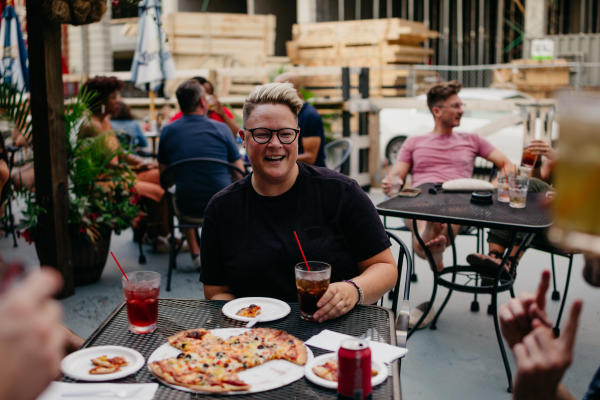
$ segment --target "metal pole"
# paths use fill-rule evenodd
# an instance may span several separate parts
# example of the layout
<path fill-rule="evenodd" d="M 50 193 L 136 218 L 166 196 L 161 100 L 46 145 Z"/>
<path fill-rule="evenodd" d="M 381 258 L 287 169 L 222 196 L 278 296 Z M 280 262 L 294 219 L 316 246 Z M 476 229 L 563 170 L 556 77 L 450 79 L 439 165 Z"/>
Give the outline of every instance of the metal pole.
<path fill-rule="evenodd" d="M 344 1 L 345 0 L 338 0 L 338 21 L 344 21 L 345 16 Z"/>
<path fill-rule="evenodd" d="M 585 0 L 580 0 L 579 3 L 580 10 L 579 23 L 579 32 L 584 34 L 585 30 Z"/>
<path fill-rule="evenodd" d="M 409 0 L 408 3 L 408 19 L 410 20 L 414 20 L 414 0 Z"/>
<path fill-rule="evenodd" d="M 456 65 L 463 65 L 463 20 L 462 16 L 463 8 L 463 0 L 457 0 L 457 14 L 456 33 L 457 41 L 456 39 L 457 46 L 456 57 L 457 55 Z M 460 73 L 460 81 L 463 82 L 464 80 L 464 73 Z"/>
<path fill-rule="evenodd" d="M 497 16 L 497 20 L 496 41 L 495 39 L 496 46 L 496 50 L 495 63 L 502 63 L 503 33 L 503 26 L 504 4 L 504 0 L 498 0 Z"/>
<path fill-rule="evenodd" d="M 484 63 L 484 24 L 483 26 L 484 20 L 485 0 L 479 0 L 479 6 L 478 29 L 478 64 L 481 65 Z M 482 73 L 478 73 L 477 84 L 479 86 L 483 85 L 483 80 Z"/>
<path fill-rule="evenodd" d="M 400 3 L 400 18 L 406 19 L 406 0 L 401 0 Z"/>
<path fill-rule="evenodd" d="M 253 0 L 248 0 L 246 1 L 247 5 L 247 14 L 250 15 L 254 15 L 255 13 L 255 1 Z"/>
<path fill-rule="evenodd" d="M 373 0 L 373 18 L 375 19 L 379 19 L 379 0 Z"/>
<path fill-rule="evenodd" d="M 441 51 L 442 59 L 441 61 L 442 65 L 449 65 L 449 36 L 450 14 L 450 0 L 443 0 L 442 21 L 442 47 Z M 448 73 L 445 78 L 448 79 Z"/>
<path fill-rule="evenodd" d="M 392 0 L 386 0 L 386 12 L 387 18 L 392 18 L 393 16 L 393 5 Z"/>
<path fill-rule="evenodd" d="M 430 25 L 430 15 L 429 9 L 430 11 L 430 5 L 429 0 L 424 0 L 423 11 L 424 17 L 423 22 L 426 28 L 429 29 Z M 427 41 L 427 46 L 425 47 L 429 47 L 429 41 Z"/>
<path fill-rule="evenodd" d="M 355 20 L 360 20 L 361 18 L 361 0 L 355 0 Z"/>

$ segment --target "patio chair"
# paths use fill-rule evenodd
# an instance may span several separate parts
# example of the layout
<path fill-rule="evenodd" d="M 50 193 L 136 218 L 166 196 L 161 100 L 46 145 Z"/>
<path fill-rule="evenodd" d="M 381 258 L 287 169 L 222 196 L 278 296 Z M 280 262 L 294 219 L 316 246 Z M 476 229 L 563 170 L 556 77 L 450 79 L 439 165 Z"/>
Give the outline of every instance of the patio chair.
<path fill-rule="evenodd" d="M 386 231 L 387 235 L 393 245 L 398 245 L 398 253 L 397 260 L 398 276 L 395 286 L 390 291 L 388 296 L 392 301 L 391 309 L 396 317 L 396 327 L 398 346 L 402 342 L 405 348 L 406 340 L 413 333 L 408 331 L 408 319 L 410 310 L 408 300 L 409 300 L 411 280 L 410 278 L 413 265 L 408 248 L 404 242 L 393 233 Z M 406 269 L 404 273 L 404 289 L 400 293 L 400 286 L 402 279 L 404 262 L 406 259 Z M 383 305 L 383 296 L 378 302 L 379 305 Z"/>
<path fill-rule="evenodd" d="M 214 184 L 214 173 L 222 169 L 226 169 L 234 179 L 244 176 L 245 172 L 226 161 L 214 158 L 196 157 L 181 160 L 171 164 L 161 173 L 160 182 L 165 191 L 169 212 L 170 247 L 169 256 L 169 264 L 166 290 L 170 292 L 172 272 L 176 267 L 176 257 L 183 242 L 176 243 L 175 234 L 175 229 L 194 229 L 199 239 L 199 229 L 202 225 L 205 205 L 195 209 L 196 204 L 185 204 L 177 197 L 177 193 L 185 193 L 209 198 L 222 188 Z M 192 175 L 194 180 L 187 179 Z"/>
<path fill-rule="evenodd" d="M 350 139 L 343 138 L 345 139 L 339 139 L 329 143 L 324 147 L 325 153 L 325 162 L 328 168 L 334 170 L 338 172 L 342 172 L 342 168 L 351 155 L 352 149 L 352 143 Z"/>

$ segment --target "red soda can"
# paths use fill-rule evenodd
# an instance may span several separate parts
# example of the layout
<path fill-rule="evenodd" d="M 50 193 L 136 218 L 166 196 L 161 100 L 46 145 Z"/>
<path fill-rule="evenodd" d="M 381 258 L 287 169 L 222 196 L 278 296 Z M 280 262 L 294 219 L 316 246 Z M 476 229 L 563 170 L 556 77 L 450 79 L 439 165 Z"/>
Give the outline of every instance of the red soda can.
<path fill-rule="evenodd" d="M 368 342 L 362 339 L 351 338 L 343 341 L 338 352 L 338 399 L 347 399 L 358 400 L 371 399 L 372 395 L 371 374 L 372 376 L 371 355 L 371 351 Z"/>

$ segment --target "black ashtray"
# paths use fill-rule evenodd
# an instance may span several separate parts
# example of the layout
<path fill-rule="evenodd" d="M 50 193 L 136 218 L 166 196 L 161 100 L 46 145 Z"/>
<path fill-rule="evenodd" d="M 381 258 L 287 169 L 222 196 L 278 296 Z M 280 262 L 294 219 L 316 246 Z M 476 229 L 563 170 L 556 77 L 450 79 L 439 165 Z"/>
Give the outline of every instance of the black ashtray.
<path fill-rule="evenodd" d="M 491 192 L 473 192 L 471 196 L 470 202 L 474 204 L 484 205 L 488 205 L 493 203 L 492 194 Z"/>

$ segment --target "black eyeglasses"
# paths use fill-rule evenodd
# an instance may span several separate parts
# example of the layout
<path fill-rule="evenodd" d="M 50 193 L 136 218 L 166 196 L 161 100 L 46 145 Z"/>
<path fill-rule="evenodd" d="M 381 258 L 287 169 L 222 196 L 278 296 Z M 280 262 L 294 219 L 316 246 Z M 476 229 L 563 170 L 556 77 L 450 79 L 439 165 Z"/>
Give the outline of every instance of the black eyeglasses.
<path fill-rule="evenodd" d="M 291 144 L 295 140 L 297 136 L 301 129 L 289 128 L 284 128 L 276 130 L 265 128 L 254 128 L 252 129 L 245 129 L 250 132 L 255 142 L 259 144 L 266 144 L 270 142 L 275 133 L 282 144 Z"/>

